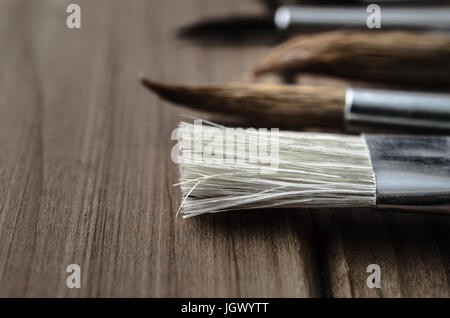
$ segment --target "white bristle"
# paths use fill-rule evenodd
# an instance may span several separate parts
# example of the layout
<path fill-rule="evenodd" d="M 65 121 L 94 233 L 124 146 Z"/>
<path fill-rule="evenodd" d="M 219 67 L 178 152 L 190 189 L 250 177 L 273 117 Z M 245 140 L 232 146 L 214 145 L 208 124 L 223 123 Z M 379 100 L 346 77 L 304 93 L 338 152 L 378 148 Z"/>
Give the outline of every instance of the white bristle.
<path fill-rule="evenodd" d="M 255 130 L 249 130 L 234 133 L 235 159 L 242 159 L 232 162 L 217 159 L 219 155 L 226 154 L 226 147 L 222 145 L 221 140 L 201 139 L 199 147 L 194 145 L 194 125 L 182 122 L 179 128 L 179 138 L 180 184 L 182 195 L 182 202 L 179 211 L 186 217 L 207 213 L 246 209 L 281 207 L 300 208 L 343 207 L 371 207 L 375 205 L 376 190 L 375 179 L 366 142 L 362 136 L 352 136 L 332 134 L 280 131 L 278 135 L 278 157 L 277 166 L 269 165 L 271 153 L 258 153 L 258 162 L 249 162 L 249 141 L 259 137 L 269 138 L 270 131 L 262 132 Z M 217 136 L 218 130 L 225 132 L 225 127 L 202 125 L 203 136 Z M 191 160 L 194 152 L 203 156 L 203 160 L 197 161 Z M 210 153 L 211 147 L 215 149 L 214 154 Z"/>

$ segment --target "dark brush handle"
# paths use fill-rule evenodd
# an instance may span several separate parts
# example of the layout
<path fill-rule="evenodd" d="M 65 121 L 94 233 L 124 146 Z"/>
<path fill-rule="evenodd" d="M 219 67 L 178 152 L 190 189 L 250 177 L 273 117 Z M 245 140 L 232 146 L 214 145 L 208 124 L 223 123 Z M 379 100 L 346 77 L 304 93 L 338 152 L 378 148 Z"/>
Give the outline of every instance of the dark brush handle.
<path fill-rule="evenodd" d="M 443 207 L 445 211 L 450 212 L 450 137 L 424 136 L 368 135 L 364 135 L 367 143 L 376 180 L 376 188 L 377 192 L 376 203 L 377 207 L 413 207 L 418 208 Z"/>

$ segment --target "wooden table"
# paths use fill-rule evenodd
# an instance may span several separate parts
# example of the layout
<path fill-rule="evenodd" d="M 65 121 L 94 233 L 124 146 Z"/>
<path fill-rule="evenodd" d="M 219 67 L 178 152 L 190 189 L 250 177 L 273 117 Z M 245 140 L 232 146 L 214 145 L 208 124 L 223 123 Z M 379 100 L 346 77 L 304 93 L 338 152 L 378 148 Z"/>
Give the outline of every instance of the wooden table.
<path fill-rule="evenodd" d="M 75 297 L 139 296 L 152 297 L 371 297 L 450 296 L 450 218 L 367 210 L 288 210 L 241 212 L 207 216 L 184 220 L 174 216 L 180 202 L 180 191 L 171 185 L 177 182 L 177 167 L 170 159 L 171 133 L 184 114 L 194 113 L 163 102 L 140 86 L 136 77 L 142 72 L 156 79 L 185 83 L 226 82 L 239 79 L 270 48 L 263 46 L 196 45 L 176 39 L 175 32 L 178 27 L 207 16 L 245 12 L 260 12 L 259 3 L 249 1 L 202 1 L 96 0 L 58 1 L 1 0 L 0 8 L 0 296 Z M 78 30 L 66 28 L 66 7 L 71 1 L 81 5 L 82 28 Z M 382 289 L 369 289 L 366 284 L 368 264 L 380 264 Z M 81 289 L 66 287 L 66 266 L 77 263 L 81 269 Z"/>

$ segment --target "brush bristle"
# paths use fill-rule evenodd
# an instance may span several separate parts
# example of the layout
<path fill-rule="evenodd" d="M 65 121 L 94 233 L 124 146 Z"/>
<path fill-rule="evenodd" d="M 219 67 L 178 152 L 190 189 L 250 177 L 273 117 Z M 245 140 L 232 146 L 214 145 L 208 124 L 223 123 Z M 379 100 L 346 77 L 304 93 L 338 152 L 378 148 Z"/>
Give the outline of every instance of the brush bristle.
<path fill-rule="evenodd" d="M 346 30 L 299 36 L 291 39 L 275 48 L 259 61 L 254 68 L 254 74 L 277 73 L 281 74 L 301 72 L 330 75 L 363 80 L 388 82 L 402 84 L 427 85 L 450 84 L 450 36 L 446 35 L 415 32 L 389 31 L 377 32 L 351 31 Z"/>
<path fill-rule="evenodd" d="M 197 131 L 194 125 L 182 122 L 179 127 L 179 144 L 180 184 L 182 197 L 182 203 L 179 211 L 187 217 L 203 214 L 234 210 L 283 207 L 292 208 L 349 207 L 370 207 L 375 205 L 375 180 L 366 143 L 363 137 L 331 134 L 279 131 L 278 138 L 274 140 L 270 131 L 258 131 L 250 129 L 228 131 L 222 126 L 202 126 L 201 130 L 203 138 L 198 139 Z M 265 152 L 258 148 L 258 152 L 249 152 L 254 141 L 269 140 L 277 143 L 277 147 Z M 223 145 L 224 138 L 231 142 L 233 147 Z M 193 161 L 193 154 L 199 155 L 198 159 Z M 233 160 L 221 160 L 227 156 Z M 274 161 L 276 151 L 278 160 Z"/>
<path fill-rule="evenodd" d="M 174 103 L 197 109 L 256 119 L 272 123 L 287 123 L 299 126 L 314 126 L 339 127 L 343 126 L 345 97 L 345 89 L 341 87 L 330 87 L 294 85 L 261 84 L 239 83 L 220 85 L 187 86 L 166 84 L 144 79 L 143 84 L 162 98 Z"/>

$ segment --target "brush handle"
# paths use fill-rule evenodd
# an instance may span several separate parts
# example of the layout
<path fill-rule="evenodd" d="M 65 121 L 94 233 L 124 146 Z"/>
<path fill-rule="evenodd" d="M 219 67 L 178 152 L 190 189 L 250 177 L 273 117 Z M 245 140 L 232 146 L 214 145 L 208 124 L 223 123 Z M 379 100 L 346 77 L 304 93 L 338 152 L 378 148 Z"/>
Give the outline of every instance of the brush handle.
<path fill-rule="evenodd" d="M 382 90 L 378 89 L 363 89 L 349 88 L 346 92 L 345 119 L 347 123 L 351 125 L 372 124 L 392 125 L 415 128 L 450 130 L 450 94 L 425 93 Z"/>
<path fill-rule="evenodd" d="M 376 207 L 412 207 L 416 208 L 446 207 L 446 211 L 450 212 L 450 137 L 368 135 L 364 135 L 369 151 L 372 165 L 376 180 Z"/>
<path fill-rule="evenodd" d="M 312 26 L 321 27 L 352 27 L 367 28 L 367 20 L 371 14 L 367 12 L 367 7 L 363 6 L 353 7 L 347 7 L 327 6 L 323 7 L 313 6 L 283 6 L 276 10 L 274 21 L 277 27 L 282 30 L 298 27 Z M 414 7 L 405 6 L 401 7 L 386 6 L 381 8 L 381 28 L 425 29 L 446 30 L 450 30 L 450 6 Z"/>

